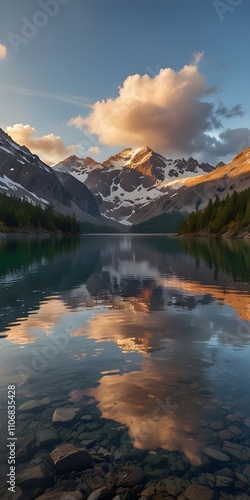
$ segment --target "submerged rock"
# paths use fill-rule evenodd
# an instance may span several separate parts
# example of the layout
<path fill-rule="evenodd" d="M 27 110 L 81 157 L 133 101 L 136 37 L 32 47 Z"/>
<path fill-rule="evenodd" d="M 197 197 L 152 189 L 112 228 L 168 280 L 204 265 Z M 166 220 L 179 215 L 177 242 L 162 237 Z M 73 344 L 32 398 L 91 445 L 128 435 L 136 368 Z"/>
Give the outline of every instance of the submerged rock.
<path fill-rule="evenodd" d="M 93 420 L 93 416 L 91 415 L 84 415 L 81 417 L 81 421 L 82 420 L 85 422 L 91 422 Z"/>
<path fill-rule="evenodd" d="M 158 466 L 165 460 L 166 463 L 166 458 L 160 455 L 156 454 L 148 454 L 145 460 L 145 463 L 149 464 L 152 467 Z"/>
<path fill-rule="evenodd" d="M 243 470 L 244 475 L 248 478 L 250 479 L 250 464 L 248 465 L 246 465 Z"/>
<path fill-rule="evenodd" d="M 24 412 L 38 412 L 43 408 L 49 404 L 51 400 L 50 400 L 47 398 L 44 399 L 40 401 L 36 400 L 31 400 L 24 403 L 18 408 L 19 411 Z"/>
<path fill-rule="evenodd" d="M 28 459 L 30 455 L 32 455 L 36 445 L 36 437 L 34 433 L 30 433 L 23 437 L 19 437 L 17 443 L 17 447 L 16 458 L 20 461 Z"/>
<path fill-rule="evenodd" d="M 108 472 L 105 477 L 106 479 L 106 485 L 109 489 L 113 489 L 115 485 L 115 479 L 114 475 L 110 472 Z"/>
<path fill-rule="evenodd" d="M 216 478 L 216 487 L 221 488 L 227 488 L 232 486 L 234 481 L 233 482 L 233 478 L 227 476 L 221 475 L 217 475 Z"/>
<path fill-rule="evenodd" d="M 86 469 L 91 466 L 91 458 L 88 452 L 84 450 L 79 450 L 72 444 L 64 444 L 54 449 L 50 454 L 54 468 L 55 468 L 56 474 L 66 474 L 73 471 L 81 471 Z"/>
<path fill-rule="evenodd" d="M 36 432 L 36 446 L 39 447 L 45 447 L 50 446 L 58 442 L 59 438 L 54 429 L 48 429 L 44 430 L 41 430 Z"/>
<path fill-rule="evenodd" d="M 218 461 L 225 462 L 226 462 L 230 461 L 230 457 L 226 454 L 214 448 L 210 447 L 206 447 L 203 449 L 203 453 L 208 456 Z"/>
<path fill-rule="evenodd" d="M 138 467 L 134 467 L 130 466 L 132 467 L 125 467 L 121 468 L 115 476 L 115 480 L 117 487 L 126 487 L 130 488 L 140 483 L 143 478 L 144 474 L 142 469 Z"/>
<path fill-rule="evenodd" d="M 223 450 L 236 458 L 244 462 L 246 462 L 250 460 L 250 447 L 247 447 L 233 442 L 225 441 L 223 445 Z"/>
<path fill-rule="evenodd" d="M 57 408 L 54 412 L 52 418 L 52 422 L 55 423 L 71 423 L 75 418 L 80 408 Z"/>
<path fill-rule="evenodd" d="M 3 500 L 23 500 L 24 496 L 24 494 L 21 488 L 18 486 L 15 487 L 15 493 L 14 493 L 10 491 L 7 492 L 6 489 L 6 481 L 4 485 L 4 490 L 0 492 L 0 498 Z"/>
<path fill-rule="evenodd" d="M 46 493 L 38 497 L 37 496 L 37 500 L 82 500 L 84 499 L 84 495 L 79 491 L 62 491 L 58 492 L 54 492 Z"/>
<path fill-rule="evenodd" d="M 215 493 L 210 489 L 204 486 L 202 486 L 198 484 L 192 484 L 185 490 L 184 495 L 185 496 L 187 500 L 213 500 L 215 497 Z"/>
<path fill-rule="evenodd" d="M 241 429 L 235 425 L 230 425 L 228 429 L 229 432 L 237 436 L 240 436 L 242 433 L 243 432 L 242 429 Z"/>
<path fill-rule="evenodd" d="M 95 476 L 87 478 L 87 483 L 88 485 L 91 489 L 91 491 L 95 491 L 102 488 L 102 487 L 107 486 L 106 483 L 105 478 L 95 475 Z M 96 474 L 96 468 L 92 471 Z M 102 473 L 102 469 L 100 469 L 101 471 Z"/>
<path fill-rule="evenodd" d="M 221 441 L 230 440 L 232 438 L 232 434 L 226 429 L 223 430 L 218 432 L 218 436 Z"/>
<path fill-rule="evenodd" d="M 155 486 L 149 486 L 149 487 L 142 491 L 141 494 L 143 496 L 148 497 L 146 498 L 151 497 L 155 494 L 156 490 Z"/>
<path fill-rule="evenodd" d="M 216 419 L 215 419 L 210 422 L 209 421 L 208 428 L 215 431 L 222 431 L 224 428 L 224 419 L 220 418 Z"/>
<path fill-rule="evenodd" d="M 47 487 L 52 483 L 53 479 L 53 475 L 52 471 L 48 466 L 44 465 L 36 465 L 38 466 L 28 468 L 24 470 L 21 474 L 17 476 L 17 484 L 23 489 L 28 489 L 30 490 L 36 488 L 41 488 L 43 489 Z"/>
<path fill-rule="evenodd" d="M 124 489 L 124 490 L 118 493 L 112 500 L 137 500 L 138 497 L 135 494 L 132 490 L 128 489 Z"/>
<path fill-rule="evenodd" d="M 250 428 L 250 417 L 246 417 L 248 418 L 245 418 L 244 423 L 246 427 Z"/>
<path fill-rule="evenodd" d="M 176 497 L 183 491 L 182 481 L 183 482 L 182 478 L 171 476 L 167 479 L 162 481 L 162 482 L 165 486 L 165 489 L 168 494 L 173 496 Z"/>
<path fill-rule="evenodd" d="M 99 488 L 92 492 L 88 498 L 88 500 L 101 500 L 107 497 L 108 496 L 110 496 L 110 490 L 105 486 L 100 488 Z"/>

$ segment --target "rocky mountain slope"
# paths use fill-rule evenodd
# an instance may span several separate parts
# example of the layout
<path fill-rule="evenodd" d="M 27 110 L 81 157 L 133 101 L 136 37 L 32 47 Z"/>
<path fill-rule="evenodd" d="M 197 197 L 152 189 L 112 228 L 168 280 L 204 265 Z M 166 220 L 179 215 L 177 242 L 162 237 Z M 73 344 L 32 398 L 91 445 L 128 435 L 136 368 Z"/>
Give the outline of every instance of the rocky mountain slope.
<path fill-rule="evenodd" d="M 174 160 L 165 158 L 148 147 L 135 149 L 127 148 L 116 155 L 112 156 L 102 163 L 98 163 L 91 158 L 79 158 L 73 155 L 53 167 L 58 172 L 69 173 L 84 183 L 90 189 L 98 203 L 101 213 L 109 218 L 117 220 L 124 224 L 136 223 L 136 213 L 149 203 L 153 203 L 164 195 L 173 196 L 182 183 L 183 179 L 196 177 L 213 171 L 214 167 L 206 163 L 199 164 L 194 158 Z"/>
<path fill-rule="evenodd" d="M 240 191 L 250 186 L 250 147 L 237 155 L 231 163 L 225 165 L 221 162 L 215 167 L 205 163 L 200 163 L 193 158 L 169 160 L 147 147 L 134 149 L 128 148 L 100 163 L 88 157 L 82 159 L 75 156 L 70 157 L 51 168 L 45 164 L 25 147 L 17 144 L 4 132 L 0 129 L 0 191 L 13 196 L 24 197 L 29 201 L 44 206 L 50 203 L 60 212 L 65 214 L 74 212 L 79 220 L 100 224 L 113 225 L 118 229 L 126 230 L 132 225 L 141 223 L 159 215 L 175 211 L 187 213 L 199 208 L 204 208 L 210 198 L 214 199 L 218 195 L 221 199 L 234 190 Z"/>
<path fill-rule="evenodd" d="M 11 139 L 4 131 L 0 129 L 0 192 L 20 198 L 24 198 L 28 201 L 34 204 L 38 204 L 44 207 L 49 204 L 53 204 L 56 210 L 64 214 L 77 213 L 77 217 L 81 220 L 100 224 L 101 217 L 98 206 L 94 197 L 89 190 L 84 184 L 68 174 L 61 174 L 55 171 L 40 160 L 38 156 L 34 155 L 24 146 L 20 146 Z"/>
<path fill-rule="evenodd" d="M 228 194 L 232 194 L 234 190 L 238 191 L 242 191 L 250 186 L 250 148 L 247 148 L 236 156 L 229 164 L 223 166 L 219 166 L 209 173 L 196 177 L 183 179 L 178 185 L 172 186 L 173 194 L 166 193 L 162 196 L 141 207 L 136 208 L 129 220 L 133 223 L 139 223 L 163 213 L 176 211 L 183 212 L 191 212 L 197 208 L 202 209 L 206 206 L 210 198 L 214 200 L 217 194 L 220 199 L 224 198 Z"/>

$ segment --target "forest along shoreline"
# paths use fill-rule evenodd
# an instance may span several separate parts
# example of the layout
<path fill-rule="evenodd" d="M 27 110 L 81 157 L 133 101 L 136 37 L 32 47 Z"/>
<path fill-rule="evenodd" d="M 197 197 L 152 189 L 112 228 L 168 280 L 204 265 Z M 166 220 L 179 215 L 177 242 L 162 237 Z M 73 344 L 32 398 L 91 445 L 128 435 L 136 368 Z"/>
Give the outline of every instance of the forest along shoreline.
<path fill-rule="evenodd" d="M 242 239 L 246 240 L 250 239 L 250 231 L 239 231 L 235 232 L 231 231 L 225 231 L 227 232 L 221 234 L 219 233 L 212 234 L 208 231 L 203 230 L 196 232 L 192 233 L 188 233 L 171 235 L 172 237 L 183 238 L 193 238 L 220 239 Z"/>

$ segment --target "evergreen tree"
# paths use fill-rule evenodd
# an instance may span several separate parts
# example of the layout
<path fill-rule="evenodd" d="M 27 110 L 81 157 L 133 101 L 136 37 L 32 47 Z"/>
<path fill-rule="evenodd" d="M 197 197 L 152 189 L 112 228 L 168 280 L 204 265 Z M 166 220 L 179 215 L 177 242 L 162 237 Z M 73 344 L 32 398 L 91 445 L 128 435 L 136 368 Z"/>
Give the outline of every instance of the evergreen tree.
<path fill-rule="evenodd" d="M 243 230 L 250 225 L 250 188 L 240 192 L 233 191 L 232 197 L 228 195 L 223 199 L 221 201 L 217 195 L 214 201 L 210 200 L 206 208 L 201 211 L 193 212 L 185 219 L 180 228 L 180 234 L 185 234 L 196 233 L 203 230 L 212 234 L 222 234 L 228 230 L 233 231 Z"/>
<path fill-rule="evenodd" d="M 49 206 L 43 209 L 39 206 L 34 206 L 26 200 L 22 200 L 7 196 L 6 194 L 0 194 L 0 223 L 1 231 L 8 229 L 15 231 L 18 230 L 45 230 L 53 232 L 61 231 L 62 232 L 67 232 L 71 234 L 76 234 L 80 232 L 80 226 L 75 216 L 56 214 L 52 206 Z"/>

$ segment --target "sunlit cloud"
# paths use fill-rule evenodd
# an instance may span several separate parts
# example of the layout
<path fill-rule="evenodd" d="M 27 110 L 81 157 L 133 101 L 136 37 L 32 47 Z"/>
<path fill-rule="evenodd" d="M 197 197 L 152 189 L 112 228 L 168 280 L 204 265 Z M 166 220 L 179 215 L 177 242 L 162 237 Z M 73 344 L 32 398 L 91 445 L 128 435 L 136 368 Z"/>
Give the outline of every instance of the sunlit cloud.
<path fill-rule="evenodd" d="M 45 302 L 41 303 L 38 311 L 34 314 L 29 315 L 27 318 L 19 318 L 12 326 L 8 328 L 8 340 L 16 344 L 28 344 L 36 342 L 37 338 L 37 332 L 42 331 L 47 335 L 54 333 L 55 326 L 68 311 L 68 310 L 64 303 L 58 299 L 48 298 Z"/>
<path fill-rule="evenodd" d="M 127 426 L 129 434 L 136 448 L 142 449 L 155 450 L 160 447 L 165 449 L 182 451 L 192 463 L 200 464 L 200 451 L 204 447 L 207 438 L 205 429 L 200 427 L 203 417 L 203 407 L 207 404 L 212 402 L 213 394 L 209 397 L 198 394 L 192 388 L 192 380 L 197 380 L 206 387 L 207 381 L 203 382 L 204 378 L 204 367 L 201 360 L 195 368 L 191 368 L 184 363 L 180 366 L 175 359 L 171 361 L 150 358 L 145 362 L 141 364 L 141 370 L 120 375 L 104 376 L 100 379 L 98 387 L 87 391 L 87 395 L 94 396 L 99 403 L 98 407 L 102 413 L 103 418 L 115 420 Z M 199 426 L 199 433 L 194 432 Z"/>
<path fill-rule="evenodd" d="M 79 115 L 69 120 L 67 123 L 70 126 L 74 126 L 79 129 L 80 129 L 85 125 L 86 121 L 86 119 Z"/>
<path fill-rule="evenodd" d="M 195 66 L 197 66 L 200 62 L 202 59 L 204 55 L 204 51 L 199 52 L 199 51 L 192 53 L 193 59 L 191 64 Z"/>
<path fill-rule="evenodd" d="M 190 155 L 202 153 L 208 157 L 213 158 L 221 154 L 237 153 L 239 149 L 246 139 L 246 129 L 231 130 L 230 135 L 230 141 L 227 140 L 228 130 L 224 128 L 224 121 L 234 117 L 242 117 L 244 113 L 240 104 L 236 104 L 230 109 L 220 102 L 217 107 L 211 98 L 217 91 L 217 87 L 207 87 L 205 74 L 200 73 L 198 66 L 204 54 L 203 52 L 195 52 L 191 63 L 178 71 L 168 68 L 161 68 L 158 73 L 150 76 L 146 73 L 142 76 L 138 74 L 128 76 L 119 88 L 117 97 L 95 102 L 88 116 L 84 117 L 79 114 L 68 121 L 68 125 L 81 129 L 97 137 L 100 143 L 109 146 L 125 146 L 138 147 L 147 145 L 158 152 L 171 155 Z"/>
<path fill-rule="evenodd" d="M 101 150 L 98 146 L 93 146 L 89 148 L 89 152 L 93 154 L 99 154 Z"/>
<path fill-rule="evenodd" d="M 33 153 L 38 155 L 45 163 L 49 164 L 53 164 L 62 160 L 67 156 L 74 154 L 76 150 L 76 145 L 66 146 L 60 137 L 52 134 L 46 135 L 39 137 L 36 136 L 37 130 L 28 124 L 24 125 L 20 123 L 6 128 L 6 132 L 12 137 L 12 139 L 22 146 L 25 145 Z"/>
<path fill-rule="evenodd" d="M 7 56 L 7 49 L 5 45 L 1 44 L 0 45 L 0 60 L 4 60 Z"/>

